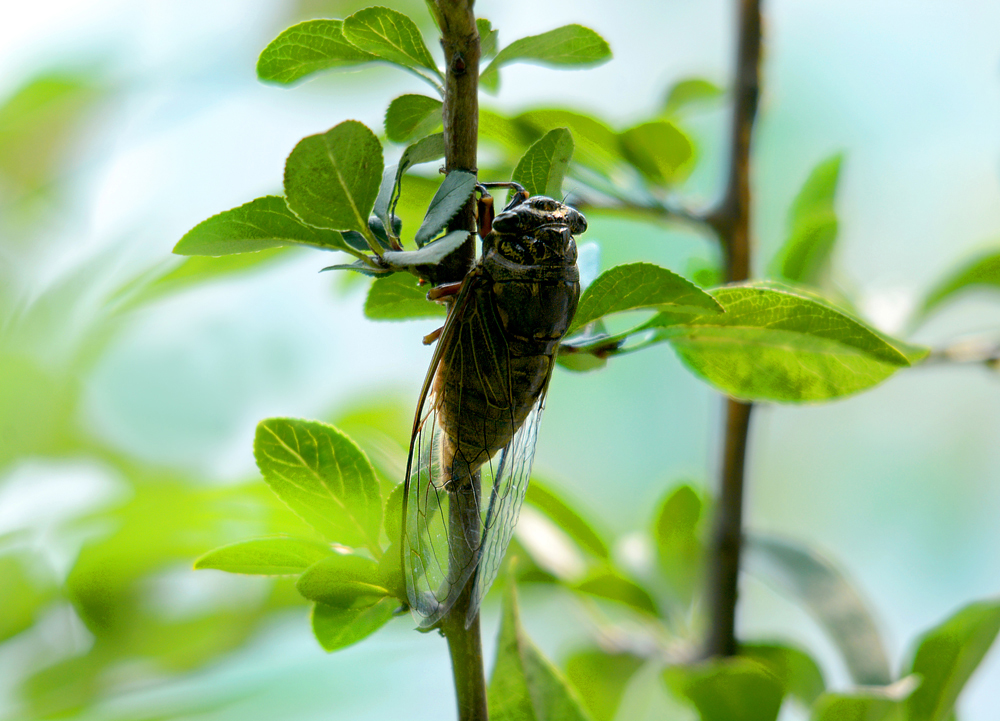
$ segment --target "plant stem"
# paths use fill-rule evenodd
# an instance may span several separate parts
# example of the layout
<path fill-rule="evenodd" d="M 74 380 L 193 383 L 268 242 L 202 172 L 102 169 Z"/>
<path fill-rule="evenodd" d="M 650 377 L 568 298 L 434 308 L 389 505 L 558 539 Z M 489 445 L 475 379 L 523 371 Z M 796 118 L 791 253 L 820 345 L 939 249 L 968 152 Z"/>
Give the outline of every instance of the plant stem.
<path fill-rule="evenodd" d="M 431 6 L 442 34 L 441 41 L 445 57 L 445 77 L 443 109 L 446 172 L 457 170 L 477 172 L 478 128 L 478 88 L 480 41 L 472 8 L 473 0 L 435 0 Z M 478 612 L 467 629 L 465 622 L 472 599 L 473 574 L 462 593 L 442 622 L 441 627 L 449 645 L 460 721 L 488 721 L 485 674 Z M 454 492 L 450 496 L 451 539 L 462 547 L 460 539 L 479 538 L 480 520 L 475 493 Z M 435 283 L 462 281 L 475 261 L 474 235 L 470 235 L 468 242 L 442 262 Z M 476 202 L 474 194 L 467 204 L 449 223 L 449 230 L 476 230 Z M 450 563 L 463 568 L 469 560 L 460 558 L 464 549 L 452 549 Z M 478 486 L 479 478 L 477 473 L 473 481 Z"/>
<path fill-rule="evenodd" d="M 759 94 L 760 79 L 761 21 L 759 0 L 739 0 L 737 51 L 728 181 L 724 198 L 708 220 L 718 233 L 723 247 L 728 283 L 745 280 L 750 276 L 751 252 L 749 240 L 750 226 L 750 147 Z M 720 489 L 709 563 L 707 598 L 710 625 L 705 650 L 706 656 L 731 656 L 738 651 L 735 628 L 742 535 L 745 457 L 752 406 L 729 398 L 726 403 L 726 416 Z"/>

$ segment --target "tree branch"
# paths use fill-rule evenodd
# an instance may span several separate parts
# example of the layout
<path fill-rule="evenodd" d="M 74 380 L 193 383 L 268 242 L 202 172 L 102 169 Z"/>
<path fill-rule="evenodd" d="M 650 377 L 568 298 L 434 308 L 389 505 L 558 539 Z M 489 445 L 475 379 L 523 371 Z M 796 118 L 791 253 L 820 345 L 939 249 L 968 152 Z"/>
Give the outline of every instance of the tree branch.
<path fill-rule="evenodd" d="M 478 88 L 480 41 L 472 8 L 473 0 L 435 0 L 431 6 L 442 34 L 441 42 L 444 51 L 446 68 L 443 107 L 446 172 L 461 170 L 476 172 L 478 141 Z M 465 622 L 472 599 L 473 574 L 463 592 L 440 624 L 449 644 L 460 721 L 488 721 L 485 675 L 478 612 L 467 629 Z M 451 539 L 461 547 L 460 539 L 479 538 L 481 530 L 476 494 L 456 492 L 449 497 Z M 462 281 L 475 261 L 474 234 L 470 234 L 468 242 L 444 260 L 438 270 L 437 283 Z M 468 203 L 449 223 L 449 230 L 467 230 L 473 233 L 476 228 L 476 202 L 474 193 Z M 472 560 L 460 557 L 470 549 L 457 548 L 452 550 L 450 562 L 458 569 Z M 478 473 L 473 482 L 479 483 Z"/>
<path fill-rule="evenodd" d="M 728 282 L 738 282 L 749 278 L 751 265 L 750 230 L 750 147 L 759 94 L 759 73 L 761 42 L 761 21 L 759 0 L 739 0 L 738 36 L 730 151 L 730 166 L 725 195 L 716 210 L 706 219 L 718 233 L 723 247 Z M 719 496 L 709 564 L 707 597 L 710 625 L 705 651 L 706 656 L 728 656 L 737 653 L 735 622 L 741 549 L 745 458 L 752 405 L 729 399 L 726 403 L 725 435 Z"/>

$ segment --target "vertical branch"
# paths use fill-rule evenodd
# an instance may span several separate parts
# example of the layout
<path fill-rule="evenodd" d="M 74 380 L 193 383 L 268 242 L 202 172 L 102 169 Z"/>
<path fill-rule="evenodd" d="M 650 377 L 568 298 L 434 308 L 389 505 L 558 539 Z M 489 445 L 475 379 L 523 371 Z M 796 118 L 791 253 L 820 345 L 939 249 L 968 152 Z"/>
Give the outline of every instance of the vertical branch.
<path fill-rule="evenodd" d="M 433 6 L 442 35 L 441 41 L 444 52 L 446 69 L 443 105 L 443 126 L 445 146 L 445 171 L 450 172 L 454 170 L 477 172 L 478 133 L 478 86 L 480 51 L 480 41 L 472 8 L 473 0 L 435 0 Z M 469 241 L 445 260 L 440 282 L 461 281 L 475 261 L 475 241 L 471 236 Z M 449 230 L 475 230 L 475 196 L 466 205 L 449 223 Z"/>
<path fill-rule="evenodd" d="M 473 0 L 435 0 L 430 6 L 441 30 L 446 69 L 443 108 L 446 172 L 461 170 L 476 172 L 478 140 L 478 88 L 480 41 L 472 8 Z M 442 621 L 441 627 L 449 645 L 460 721 L 486 721 L 488 717 L 485 675 L 478 613 L 467 629 L 465 622 L 472 599 L 472 579 Z M 451 539 L 478 539 L 481 533 L 476 493 L 451 493 L 449 517 Z M 469 241 L 443 261 L 438 282 L 462 281 L 475 261 L 474 235 L 470 235 Z M 449 230 L 475 230 L 475 195 L 449 223 Z M 452 549 L 450 561 L 458 569 L 472 560 L 458 557 L 472 550 L 464 547 Z M 478 486 L 479 478 L 477 473 L 472 482 Z"/>
<path fill-rule="evenodd" d="M 739 0 L 738 35 L 730 152 L 730 166 L 725 195 L 717 210 L 707 218 L 719 235 L 724 251 L 727 282 L 738 282 L 749 278 L 751 265 L 750 230 L 750 144 L 758 103 L 760 79 L 761 23 L 759 0 Z M 726 405 L 725 435 L 719 496 L 709 564 L 707 598 L 710 625 L 705 651 L 707 656 L 728 656 L 737 653 L 735 624 L 742 537 L 745 457 L 752 405 L 728 398 Z"/>

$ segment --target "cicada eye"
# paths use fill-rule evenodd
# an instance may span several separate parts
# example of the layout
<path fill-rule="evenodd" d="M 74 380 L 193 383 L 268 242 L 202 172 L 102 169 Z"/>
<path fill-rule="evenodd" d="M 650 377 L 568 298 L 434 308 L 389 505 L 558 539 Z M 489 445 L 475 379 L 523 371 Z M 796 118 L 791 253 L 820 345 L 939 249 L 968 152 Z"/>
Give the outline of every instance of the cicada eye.
<path fill-rule="evenodd" d="M 533 196 L 528 202 L 532 208 L 545 212 L 551 213 L 559 210 L 562 205 L 560 202 L 548 197 L 542 196 Z"/>
<path fill-rule="evenodd" d="M 583 214 L 573 208 L 567 207 L 565 215 L 565 221 L 574 235 L 581 234 L 587 230 L 587 221 Z"/>

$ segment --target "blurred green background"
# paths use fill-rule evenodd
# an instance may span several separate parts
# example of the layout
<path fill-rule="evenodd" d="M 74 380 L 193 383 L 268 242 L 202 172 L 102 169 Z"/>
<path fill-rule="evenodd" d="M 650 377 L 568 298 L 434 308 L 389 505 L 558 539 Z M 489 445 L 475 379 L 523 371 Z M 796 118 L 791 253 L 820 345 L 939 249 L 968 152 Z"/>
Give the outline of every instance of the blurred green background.
<path fill-rule="evenodd" d="M 365 284 L 316 273 L 328 259 L 309 251 L 183 262 L 169 251 L 186 231 L 210 215 L 279 189 L 284 158 L 299 139 L 352 117 L 379 131 L 387 101 L 404 92 L 423 92 L 417 81 L 384 66 L 327 75 L 290 90 L 262 85 L 253 74 L 257 54 L 284 26 L 309 17 L 345 17 L 365 2 L 67 0 L 5 8 L 0 48 L 0 720 L 65 715 L 77 719 L 439 719 L 454 714 L 445 643 L 415 632 L 407 616 L 358 646 L 327 656 L 310 636 L 306 604 L 289 584 L 190 570 L 193 558 L 221 543 L 299 526 L 258 478 L 250 451 L 255 423 L 268 415 L 319 418 L 341 425 L 368 453 L 398 464 L 430 350 L 419 343 L 435 322 L 373 323 L 362 317 Z M 1000 5 L 983 2 L 766 2 L 765 86 L 754 156 L 756 250 L 761 268 L 783 241 L 788 205 L 812 166 L 835 151 L 845 151 L 839 191 L 838 283 L 858 294 L 867 317 L 887 332 L 904 333 L 908 314 L 937 279 L 969 254 L 1000 242 Z M 754 418 L 749 461 L 749 527 L 794 537 L 825 551 L 855 578 L 876 611 L 897 666 L 916 636 L 964 603 L 1000 592 L 1000 377 L 979 367 L 935 366 L 902 372 L 868 394 L 818 407 L 761 407 Z M 626 555 L 642 557 L 635 532 L 648 527 L 655 502 L 682 479 L 711 486 L 716 470 L 721 400 L 683 368 L 665 345 L 584 374 L 556 371 L 538 444 L 535 471 L 598 517 Z M 475 10 L 500 29 L 502 43 L 575 21 L 593 28 L 609 41 L 616 59 L 596 69 L 567 72 L 520 65 L 505 70 L 501 93 L 483 104 L 510 112 L 556 104 L 599 114 L 621 127 L 655 112 L 672 82 L 698 76 L 726 86 L 732 58 L 733 2 L 635 0 L 619 11 L 598 0 L 480 2 Z M 603 266 L 649 259 L 685 274 L 693 258 L 713 258 L 711 242 L 676 229 L 596 216 L 583 240 L 599 242 Z M 749 575 L 744 579 L 740 625 L 744 638 L 783 638 L 816 649 L 834 688 L 848 679 L 831 645 L 804 613 Z M 525 626 L 545 651 L 558 660 L 587 632 L 569 597 L 525 589 Z M 916 330 L 913 340 L 937 346 L 974 332 L 1000 335 L 1000 302 L 984 294 L 968 294 Z M 723 172 L 724 111 L 709 109 L 685 117 L 702 159 L 683 195 L 696 208 L 712 202 Z M 1000 705 L 1000 655 L 991 654 L 959 706 L 962 719 L 991 719 Z M 491 656 L 498 606 L 491 596 L 483 606 L 487 655 Z M 407 0 L 394 6 L 431 27 L 421 2 Z"/>

